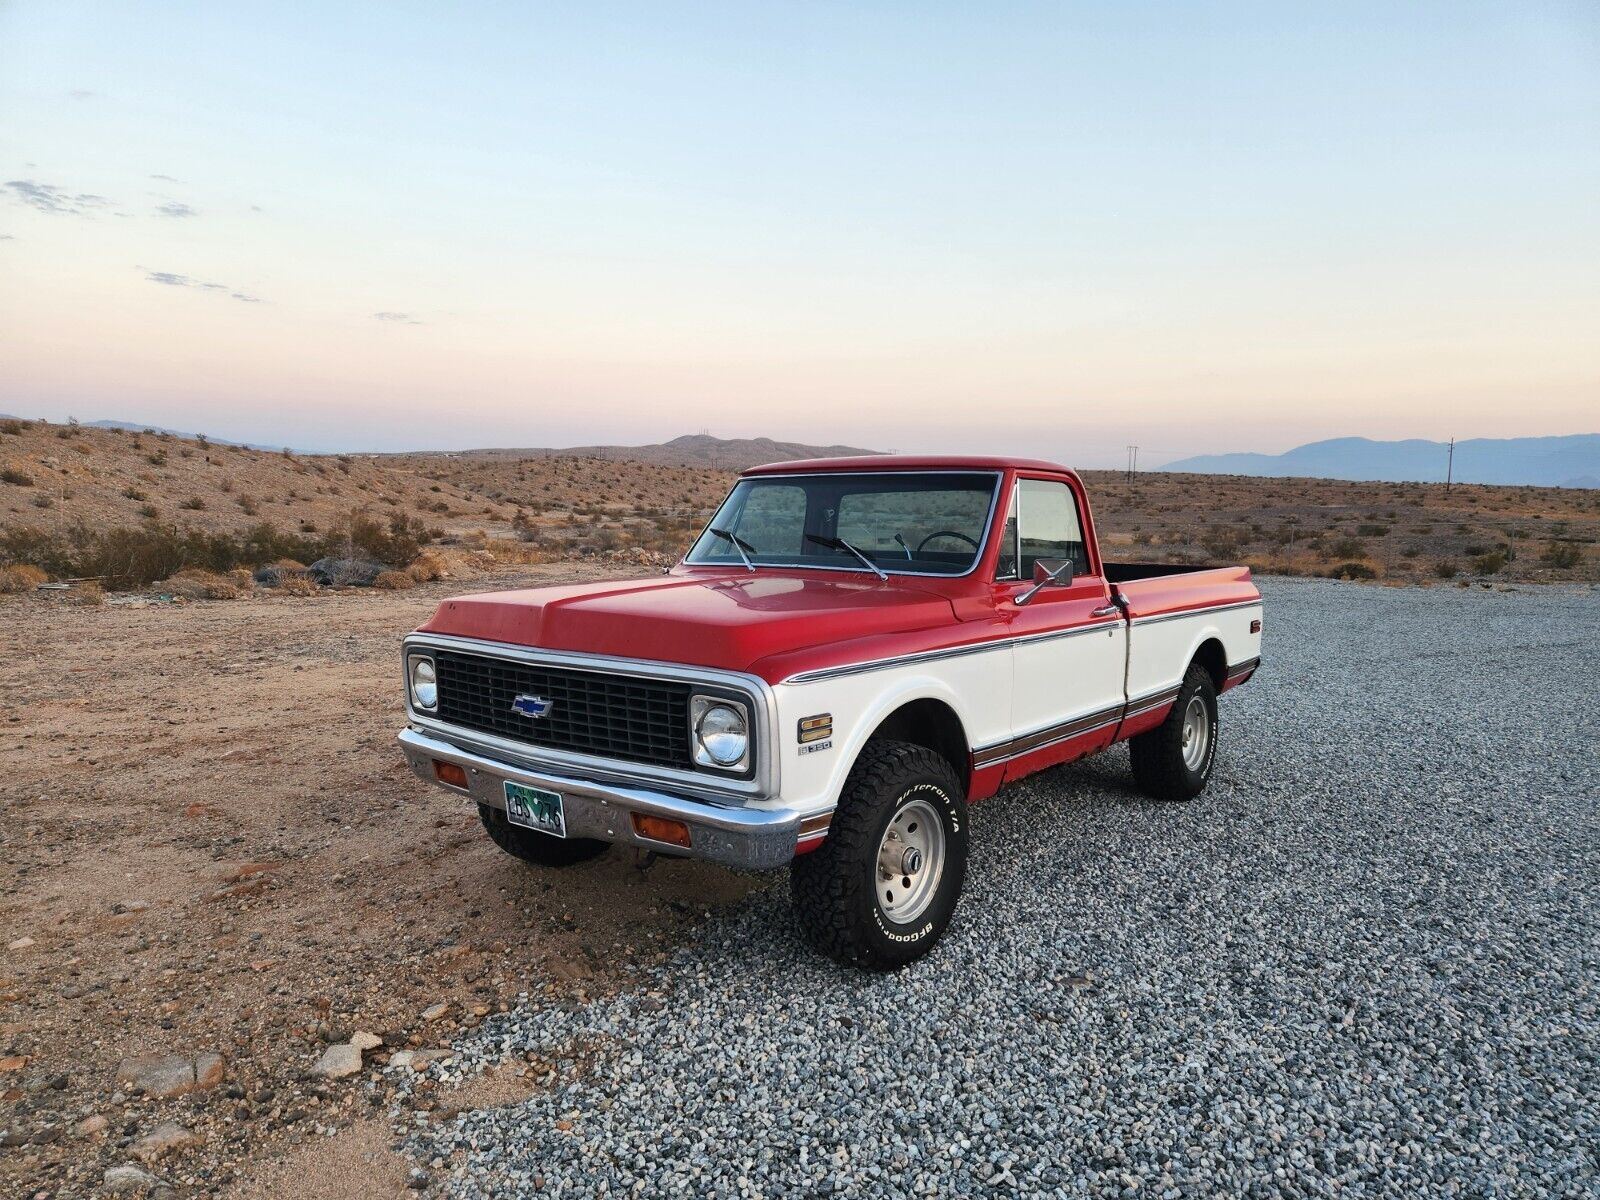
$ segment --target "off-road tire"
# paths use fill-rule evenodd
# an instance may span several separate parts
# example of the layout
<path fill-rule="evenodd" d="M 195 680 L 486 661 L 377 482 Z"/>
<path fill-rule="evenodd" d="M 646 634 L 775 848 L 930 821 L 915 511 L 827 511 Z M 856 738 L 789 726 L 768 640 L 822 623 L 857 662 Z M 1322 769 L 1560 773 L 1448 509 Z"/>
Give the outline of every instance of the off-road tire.
<path fill-rule="evenodd" d="M 968 851 L 968 823 L 964 789 L 947 760 L 925 747 L 900 741 L 876 740 L 868 742 L 849 774 L 826 838 L 819 848 L 796 858 L 791 868 L 791 898 L 800 927 L 809 944 L 843 964 L 874 970 L 893 970 L 929 953 L 948 927 L 962 889 Z M 878 904 L 878 855 L 887 829 L 900 808 L 917 800 L 925 801 L 939 814 L 944 834 L 944 861 L 938 883 L 926 908 L 906 924 L 897 924 L 884 913 Z"/>
<path fill-rule="evenodd" d="M 480 803 L 478 812 L 484 827 L 495 844 L 506 853 L 531 864 L 552 867 L 564 867 L 593 859 L 610 848 L 610 843 L 601 840 L 584 838 L 560 838 L 511 825 L 501 810 Z"/>
<path fill-rule="evenodd" d="M 1215 762 L 1219 734 L 1216 689 L 1210 674 L 1197 662 L 1189 666 L 1172 708 L 1160 725 L 1131 739 L 1129 743 L 1132 770 L 1137 787 L 1151 798 L 1168 801 L 1183 801 L 1195 797 L 1206 787 Z M 1186 716 L 1192 701 L 1201 702 L 1209 722 L 1209 735 L 1202 759 L 1192 767 L 1185 760 L 1183 733 Z"/>

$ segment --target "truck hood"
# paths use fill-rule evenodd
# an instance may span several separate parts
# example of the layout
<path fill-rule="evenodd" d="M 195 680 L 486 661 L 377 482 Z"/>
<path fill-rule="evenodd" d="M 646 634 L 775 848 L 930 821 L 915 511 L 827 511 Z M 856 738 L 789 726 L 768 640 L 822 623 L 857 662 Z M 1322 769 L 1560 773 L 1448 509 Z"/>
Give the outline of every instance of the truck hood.
<path fill-rule="evenodd" d="M 675 576 L 490 593 L 445 600 L 421 631 L 555 650 L 646 659 L 746 672 L 768 657 L 851 639 L 949 626 L 958 620 L 947 598 L 898 580 L 830 579 L 763 572 L 759 574 Z"/>

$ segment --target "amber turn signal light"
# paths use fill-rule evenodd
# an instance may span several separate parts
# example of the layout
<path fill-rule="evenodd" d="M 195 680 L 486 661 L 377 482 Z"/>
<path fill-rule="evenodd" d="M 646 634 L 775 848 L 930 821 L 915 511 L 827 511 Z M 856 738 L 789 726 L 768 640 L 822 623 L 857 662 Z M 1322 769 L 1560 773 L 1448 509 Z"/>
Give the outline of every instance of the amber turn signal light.
<path fill-rule="evenodd" d="M 436 779 L 442 783 L 466 790 L 469 785 L 466 771 L 461 765 L 435 760 L 433 764 Z"/>
<path fill-rule="evenodd" d="M 634 831 L 639 837 L 687 848 L 691 846 L 689 827 L 683 822 L 667 818 L 637 813 L 633 813 L 632 820 Z"/>

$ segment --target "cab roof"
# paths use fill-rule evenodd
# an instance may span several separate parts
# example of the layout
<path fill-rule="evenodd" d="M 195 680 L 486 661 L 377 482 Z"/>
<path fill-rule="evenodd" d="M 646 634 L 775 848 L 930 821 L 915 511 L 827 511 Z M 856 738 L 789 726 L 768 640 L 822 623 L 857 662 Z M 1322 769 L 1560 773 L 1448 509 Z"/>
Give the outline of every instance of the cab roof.
<path fill-rule="evenodd" d="M 1076 475 L 1070 469 L 1042 460 L 1003 456 L 913 455 L 877 455 L 799 460 L 770 463 L 750 468 L 741 473 L 745 476 L 808 473 L 908 471 L 1036 471 L 1067 475 Z"/>

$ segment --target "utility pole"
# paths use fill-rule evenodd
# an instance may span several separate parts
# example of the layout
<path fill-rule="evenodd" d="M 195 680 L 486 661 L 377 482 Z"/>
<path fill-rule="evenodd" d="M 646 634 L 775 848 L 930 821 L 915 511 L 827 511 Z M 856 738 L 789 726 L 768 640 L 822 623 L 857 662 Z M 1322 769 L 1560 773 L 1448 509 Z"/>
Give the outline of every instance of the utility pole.
<path fill-rule="evenodd" d="M 1453 483 L 1453 454 L 1455 438 L 1451 437 L 1449 441 L 1447 464 L 1447 493 L 1451 490 Z"/>
<path fill-rule="evenodd" d="M 1131 484 L 1133 482 L 1136 469 L 1137 452 L 1138 448 L 1136 445 L 1129 445 L 1126 448 L 1128 454 L 1126 476 L 1127 482 Z"/>

